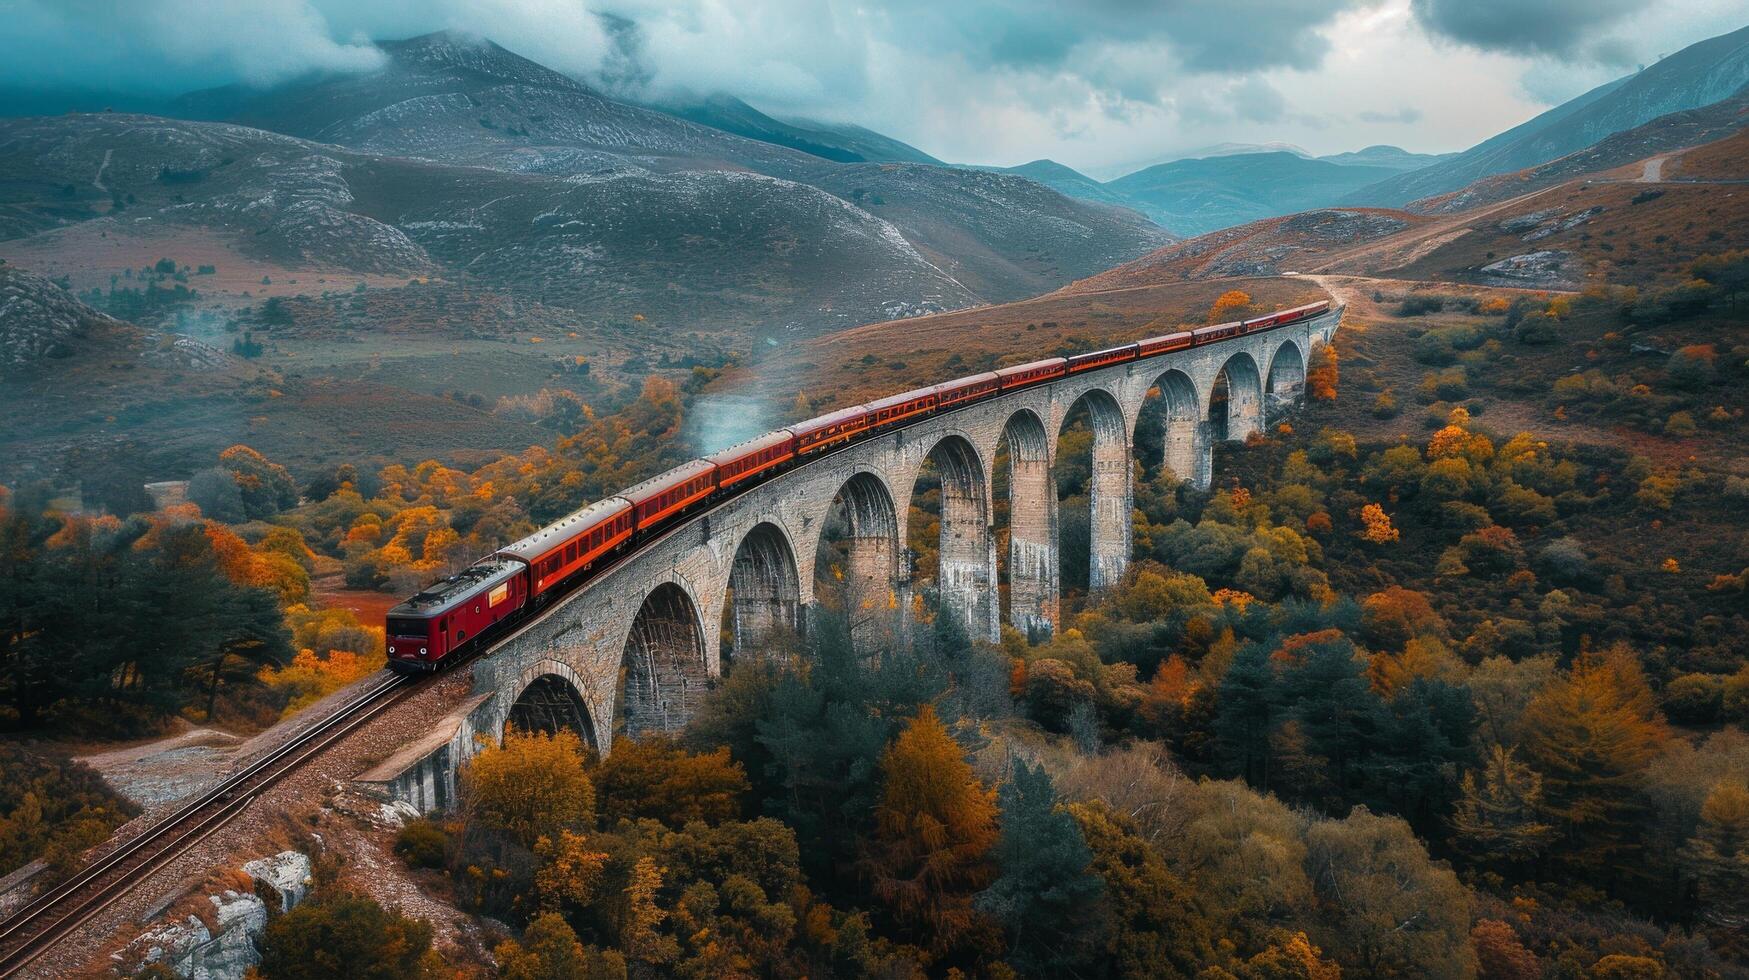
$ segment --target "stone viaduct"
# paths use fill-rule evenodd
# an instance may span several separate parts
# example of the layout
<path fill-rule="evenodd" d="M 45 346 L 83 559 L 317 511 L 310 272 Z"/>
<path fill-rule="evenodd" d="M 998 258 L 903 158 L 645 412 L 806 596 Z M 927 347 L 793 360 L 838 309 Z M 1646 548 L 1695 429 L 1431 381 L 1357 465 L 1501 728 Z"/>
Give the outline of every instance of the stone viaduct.
<path fill-rule="evenodd" d="M 928 462 L 940 486 L 940 564 L 932 588 L 942 614 L 957 616 L 972 636 L 998 639 L 1000 618 L 994 506 L 998 455 L 1005 455 L 1009 504 L 1009 620 L 1034 637 L 1050 632 L 1059 612 L 1058 507 L 1051 466 L 1070 414 L 1084 412 L 1092 432 L 1090 589 L 1121 581 L 1130 553 L 1134 439 L 1144 412 L 1159 412 L 1165 465 L 1201 489 L 1211 485 L 1214 442 L 1243 439 L 1264 427 L 1268 414 L 1302 398 L 1308 354 L 1335 334 L 1341 309 L 1304 322 L 1184 351 L 1088 372 L 965 407 L 859 443 L 791 470 L 676 527 L 571 594 L 472 663 L 473 695 L 426 735 L 358 779 L 366 788 L 428 811 L 449 805 L 456 770 L 483 737 L 498 738 L 508 721 L 525 728 L 572 727 L 596 750 L 606 752 L 615 737 L 679 728 L 709 685 L 774 627 L 802 630 L 816 591 L 816 564 L 823 550 L 843 576 L 824 576 L 843 596 L 856 632 L 904 629 L 913 589 L 905 547 L 910 499 Z"/>

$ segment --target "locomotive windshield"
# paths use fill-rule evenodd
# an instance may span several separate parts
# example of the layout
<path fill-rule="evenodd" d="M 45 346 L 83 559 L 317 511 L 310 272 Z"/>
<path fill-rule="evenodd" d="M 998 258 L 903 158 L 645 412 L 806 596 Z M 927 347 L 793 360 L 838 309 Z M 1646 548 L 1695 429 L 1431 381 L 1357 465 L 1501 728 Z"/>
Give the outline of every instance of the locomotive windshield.
<path fill-rule="evenodd" d="M 387 627 L 390 636 L 426 636 L 428 631 L 428 621 L 420 619 L 411 619 L 397 618 L 388 620 Z"/>

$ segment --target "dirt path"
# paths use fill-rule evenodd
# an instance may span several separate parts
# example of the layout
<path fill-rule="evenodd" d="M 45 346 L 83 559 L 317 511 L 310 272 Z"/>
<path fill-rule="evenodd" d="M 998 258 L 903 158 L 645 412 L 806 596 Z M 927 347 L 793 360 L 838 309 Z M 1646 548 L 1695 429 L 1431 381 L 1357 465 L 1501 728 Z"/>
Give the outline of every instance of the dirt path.
<path fill-rule="evenodd" d="M 113 149 L 106 149 L 101 163 L 99 169 L 94 176 L 93 183 L 94 187 L 105 194 L 109 193 L 107 186 L 103 184 L 102 179 L 104 173 L 110 164 L 113 152 Z"/>
<path fill-rule="evenodd" d="M 1637 182 L 1644 183 L 1657 183 L 1662 182 L 1662 171 L 1665 161 L 1675 155 L 1674 151 L 1649 158 L 1644 162 L 1643 171 Z"/>
<path fill-rule="evenodd" d="M 1327 256 L 1309 271 L 1316 273 L 1346 274 L 1340 271 L 1341 266 L 1353 268 L 1355 264 L 1371 258 L 1373 267 L 1382 271 L 1404 267 L 1443 245 L 1470 232 L 1475 225 L 1485 223 L 1492 215 L 1513 208 L 1563 186 L 1557 184 L 1502 201 L 1476 208 L 1375 241 Z"/>

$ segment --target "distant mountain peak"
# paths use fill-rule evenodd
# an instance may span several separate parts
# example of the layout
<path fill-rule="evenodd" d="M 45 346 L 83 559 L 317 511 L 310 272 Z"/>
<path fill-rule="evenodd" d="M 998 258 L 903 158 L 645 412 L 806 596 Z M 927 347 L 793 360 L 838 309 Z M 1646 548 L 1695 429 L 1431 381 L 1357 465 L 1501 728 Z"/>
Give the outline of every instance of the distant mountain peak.
<path fill-rule="evenodd" d="M 404 39 L 378 41 L 376 46 L 396 65 L 405 69 L 446 69 L 514 83 L 552 88 L 588 91 L 588 87 L 571 78 L 508 50 L 486 37 L 462 31 L 445 30 Z"/>

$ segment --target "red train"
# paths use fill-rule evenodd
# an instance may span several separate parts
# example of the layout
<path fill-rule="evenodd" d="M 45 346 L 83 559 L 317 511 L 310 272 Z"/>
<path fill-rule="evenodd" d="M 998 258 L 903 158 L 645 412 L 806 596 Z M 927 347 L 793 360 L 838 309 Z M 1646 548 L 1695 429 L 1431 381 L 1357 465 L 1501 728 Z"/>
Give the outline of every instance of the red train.
<path fill-rule="evenodd" d="M 387 647 L 390 668 L 404 672 L 437 670 L 455 655 L 495 639 L 525 613 L 543 607 L 555 593 L 582 583 L 620 554 L 712 503 L 734 496 L 791 467 L 837 447 L 1006 392 L 1067 376 L 1293 323 L 1328 312 L 1331 303 L 1322 301 L 1248 320 L 1203 327 L 1102 350 L 1030 362 L 852 406 L 769 433 L 658 475 L 603 501 L 596 502 L 516 542 L 393 607 L 387 615 Z"/>

